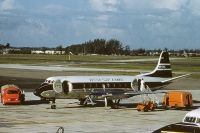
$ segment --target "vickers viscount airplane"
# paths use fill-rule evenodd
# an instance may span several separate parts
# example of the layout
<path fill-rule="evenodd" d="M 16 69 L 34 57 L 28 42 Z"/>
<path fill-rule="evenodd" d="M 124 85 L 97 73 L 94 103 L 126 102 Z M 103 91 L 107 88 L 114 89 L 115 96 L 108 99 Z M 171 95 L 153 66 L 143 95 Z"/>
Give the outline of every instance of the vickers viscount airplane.
<path fill-rule="evenodd" d="M 107 76 L 60 76 L 50 77 L 46 79 L 44 83 L 42 83 L 40 87 L 34 91 L 34 94 L 44 99 L 51 99 L 55 104 L 55 99 L 63 99 L 72 98 L 79 99 L 80 104 L 86 104 L 89 99 L 91 102 L 99 100 L 105 100 L 105 107 L 108 101 L 112 102 L 114 99 L 116 103 L 119 103 L 120 99 L 127 98 L 137 95 L 144 93 L 138 90 L 137 83 L 140 79 L 144 79 L 146 85 L 153 91 L 161 88 L 169 84 L 174 80 L 187 76 L 187 74 L 176 77 L 172 77 L 172 72 L 168 52 L 163 51 L 160 55 L 157 66 L 152 72 L 141 74 L 134 76 L 113 76 L 115 75 Z M 54 108 L 56 107 L 54 103 L 51 107 Z"/>

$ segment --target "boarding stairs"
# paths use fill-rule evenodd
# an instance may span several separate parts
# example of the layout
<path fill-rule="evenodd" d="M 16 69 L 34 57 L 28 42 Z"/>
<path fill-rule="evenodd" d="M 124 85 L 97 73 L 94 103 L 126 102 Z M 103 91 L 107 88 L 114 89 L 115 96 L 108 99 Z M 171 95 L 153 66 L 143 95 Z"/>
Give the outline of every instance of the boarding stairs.
<path fill-rule="evenodd" d="M 159 98 L 157 97 L 155 92 L 154 92 L 149 88 L 150 87 L 146 85 L 146 89 L 143 91 L 142 91 L 141 95 L 140 95 L 144 103 L 146 101 L 151 101 L 157 104 L 158 106 L 160 103 Z"/>

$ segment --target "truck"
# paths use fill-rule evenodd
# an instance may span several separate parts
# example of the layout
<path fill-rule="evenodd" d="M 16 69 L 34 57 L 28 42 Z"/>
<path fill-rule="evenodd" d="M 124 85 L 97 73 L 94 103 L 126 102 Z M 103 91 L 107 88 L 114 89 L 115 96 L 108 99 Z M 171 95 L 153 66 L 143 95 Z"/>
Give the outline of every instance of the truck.
<path fill-rule="evenodd" d="M 192 98 L 192 94 L 190 92 L 180 91 L 168 91 L 163 97 L 163 103 L 162 103 L 164 108 L 173 108 L 177 109 L 182 108 L 191 108 L 193 104 Z"/>
<path fill-rule="evenodd" d="M 3 105 L 10 104 L 20 104 L 24 102 L 25 98 L 24 92 L 17 86 L 15 85 L 5 85 L 1 87 L 1 102 Z"/>

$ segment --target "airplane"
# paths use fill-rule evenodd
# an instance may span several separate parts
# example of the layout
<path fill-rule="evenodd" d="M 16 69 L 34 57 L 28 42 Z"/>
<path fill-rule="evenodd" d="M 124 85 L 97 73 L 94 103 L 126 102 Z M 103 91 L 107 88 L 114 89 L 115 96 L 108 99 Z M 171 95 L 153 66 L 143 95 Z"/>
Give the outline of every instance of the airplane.
<path fill-rule="evenodd" d="M 154 131 L 151 133 L 163 133 L 161 132 L 166 133 L 195 133 L 200 132 L 200 108 L 193 110 L 187 113 L 184 117 L 182 121 L 182 122 L 172 124 L 162 127 L 161 128 Z"/>
<path fill-rule="evenodd" d="M 172 71 L 170 62 L 169 57 L 169 53 L 165 51 L 162 51 L 159 58 L 157 65 L 153 71 L 146 73 L 133 76 L 112 75 L 108 76 L 57 76 L 48 78 L 42 83 L 40 87 L 34 90 L 34 95 L 38 96 L 42 99 L 47 99 L 52 100 L 51 108 L 54 109 L 56 108 L 55 101 L 57 99 L 67 99 L 71 98 L 79 100 L 81 105 L 86 105 L 89 101 L 94 105 L 94 101 L 101 100 L 105 100 L 105 107 L 108 103 L 112 105 L 114 100 L 116 105 L 118 105 L 121 99 L 128 98 L 137 95 L 144 94 L 144 92 L 141 92 L 138 86 L 140 86 L 139 82 L 142 78 L 145 82 L 145 85 L 149 87 L 153 91 L 160 89 L 166 86 L 174 81 L 174 80 L 188 76 L 190 74 L 187 74 L 175 77 L 172 77 Z"/>

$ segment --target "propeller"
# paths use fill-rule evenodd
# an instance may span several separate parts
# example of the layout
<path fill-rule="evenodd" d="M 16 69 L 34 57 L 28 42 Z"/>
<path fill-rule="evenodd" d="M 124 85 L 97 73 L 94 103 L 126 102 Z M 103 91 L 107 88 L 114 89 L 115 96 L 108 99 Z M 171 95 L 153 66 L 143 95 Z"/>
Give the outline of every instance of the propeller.
<path fill-rule="evenodd" d="M 105 103 L 105 107 L 107 107 L 107 97 L 104 98 Z"/>
<path fill-rule="evenodd" d="M 105 84 L 103 84 L 103 89 L 105 97 L 104 98 L 105 106 L 106 108 L 108 103 L 107 100 L 107 95 L 106 97 L 107 94 L 106 93 Z"/>

